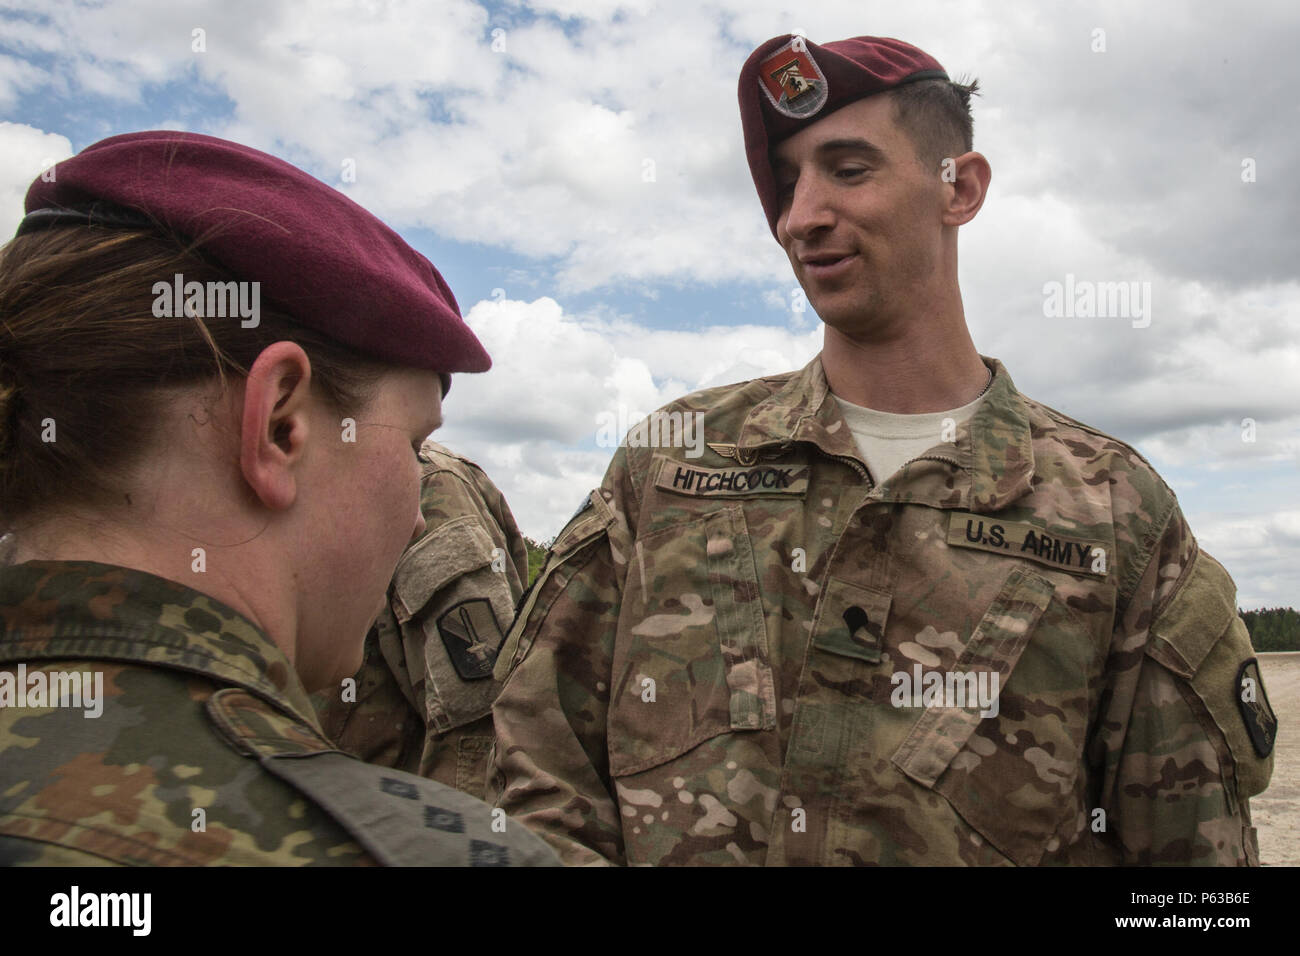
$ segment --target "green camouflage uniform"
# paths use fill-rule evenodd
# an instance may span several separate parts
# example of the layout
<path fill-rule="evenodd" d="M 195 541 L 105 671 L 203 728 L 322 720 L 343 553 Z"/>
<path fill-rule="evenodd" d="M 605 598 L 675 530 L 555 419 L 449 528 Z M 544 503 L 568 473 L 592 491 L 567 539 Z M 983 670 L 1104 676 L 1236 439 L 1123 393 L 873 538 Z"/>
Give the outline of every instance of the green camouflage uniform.
<path fill-rule="evenodd" d="M 259 629 L 230 608 L 180 584 L 142 572 L 93 562 L 40 561 L 0 569 L 0 864 L 76 865 L 151 864 L 355 865 L 381 863 L 498 865 L 555 862 L 550 850 L 512 821 L 502 833 L 488 806 L 448 787 L 404 773 L 370 766 L 336 750 L 321 732 L 304 689 L 288 660 Z M 72 673 L 102 673 L 102 711 L 97 718 L 78 706 L 57 706 L 62 695 L 49 690 Z"/>
<path fill-rule="evenodd" d="M 388 604 L 367 636 L 364 664 L 355 677 L 355 693 L 333 690 L 313 695 L 323 728 L 344 749 L 370 763 L 394 767 L 433 779 L 483 798 L 493 736 L 491 706 L 501 686 L 491 675 L 496 656 L 528 577 L 526 546 L 504 497 L 477 465 L 430 440 L 421 449 L 423 468 L 421 504 L 427 531 L 409 547 L 395 570 Z"/>
<path fill-rule="evenodd" d="M 1018 394 L 1001 363 L 975 416 L 883 484 L 873 484 L 829 389 L 819 357 L 799 372 L 698 392 L 666 407 L 671 414 L 701 412 L 708 451 L 690 459 L 682 447 L 654 447 L 665 435 L 631 432 L 601 484 L 562 532 L 507 637 L 496 670 L 509 678 L 494 708 L 497 804 L 542 834 L 567 863 L 692 864 L 1257 864 L 1247 799 L 1268 784 L 1275 724 L 1260 685 L 1247 706 L 1238 691 L 1259 677 L 1228 573 L 1197 546 L 1170 489 L 1132 448 Z M 981 719 L 979 706 L 924 706 L 944 698 L 898 698 L 898 674 L 1000 680 L 996 712 Z"/>

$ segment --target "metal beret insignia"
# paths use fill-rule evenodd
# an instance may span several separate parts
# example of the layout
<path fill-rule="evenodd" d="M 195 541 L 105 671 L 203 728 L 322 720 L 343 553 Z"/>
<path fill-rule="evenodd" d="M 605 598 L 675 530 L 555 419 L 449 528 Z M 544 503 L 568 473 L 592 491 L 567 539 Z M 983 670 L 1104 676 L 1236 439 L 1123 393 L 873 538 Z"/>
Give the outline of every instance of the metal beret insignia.
<path fill-rule="evenodd" d="M 772 106 L 783 114 L 793 118 L 805 118 L 818 112 L 827 102 L 829 90 L 826 78 L 816 63 L 801 37 L 797 36 L 762 61 L 758 68 L 758 81 Z"/>

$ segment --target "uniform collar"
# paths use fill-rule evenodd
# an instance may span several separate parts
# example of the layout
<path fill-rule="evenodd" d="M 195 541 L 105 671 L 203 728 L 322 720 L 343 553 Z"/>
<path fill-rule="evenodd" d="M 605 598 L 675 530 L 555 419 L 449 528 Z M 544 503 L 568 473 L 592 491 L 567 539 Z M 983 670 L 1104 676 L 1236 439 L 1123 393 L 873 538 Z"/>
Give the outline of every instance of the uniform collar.
<path fill-rule="evenodd" d="M 138 570 L 88 561 L 33 561 L 0 569 L 0 663 L 60 659 L 105 660 L 132 662 L 190 672 L 244 688 L 322 733 L 307 694 L 289 660 L 260 629 L 227 605 L 178 583 Z"/>
<path fill-rule="evenodd" d="M 1006 370 L 997 359 L 980 356 L 995 375 L 973 418 L 957 427 L 954 441 L 937 443 L 882 486 L 877 486 L 871 493 L 877 500 L 919 503 L 934 507 L 961 509 L 979 513 L 997 512 L 1031 491 L 1034 462 L 1028 409 Z M 863 473 L 866 469 L 847 423 L 830 390 L 819 354 L 773 395 L 756 405 L 745 419 L 736 442 L 736 457 L 744 463 L 779 451 L 794 442 L 809 442 L 831 457 L 851 460 Z"/>

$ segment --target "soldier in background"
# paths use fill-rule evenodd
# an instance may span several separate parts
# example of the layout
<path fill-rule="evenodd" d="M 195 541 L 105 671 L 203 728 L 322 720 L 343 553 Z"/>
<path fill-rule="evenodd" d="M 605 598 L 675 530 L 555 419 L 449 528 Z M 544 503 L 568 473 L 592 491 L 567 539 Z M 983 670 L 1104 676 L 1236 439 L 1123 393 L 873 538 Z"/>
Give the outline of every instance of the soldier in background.
<path fill-rule="evenodd" d="M 559 535 L 508 636 L 497 669 L 508 680 L 495 706 L 497 804 L 541 833 L 569 863 L 732 864 L 1258 864 L 1248 800 L 1268 784 L 1276 726 L 1227 572 L 1198 546 L 1171 490 L 1132 447 L 1019 394 L 1001 362 L 978 355 L 967 329 L 957 278 L 957 230 L 979 212 L 991 176 L 986 158 L 972 151 L 968 85 L 953 83 L 935 59 L 899 40 L 864 37 L 824 45 L 778 36 L 754 51 L 741 73 L 739 95 L 748 161 L 770 226 L 825 327 L 824 350 L 803 370 L 695 393 L 669 405 L 656 424 L 697 416 L 709 452 L 691 458 L 682 447 L 619 447 L 602 483 Z"/>
<path fill-rule="evenodd" d="M 18 234 L 0 255 L 0 530 L 13 533 L 16 552 L 0 581 L 0 863 L 44 865 L 555 865 L 554 855 L 534 836 L 461 791 L 413 775 L 369 765 L 339 751 L 319 726 L 308 695 L 356 671 L 367 632 L 406 544 L 425 530 L 419 506 L 420 446 L 438 426 L 452 372 L 486 370 L 491 363 L 436 269 L 393 231 L 332 187 L 265 153 L 209 136 L 154 130 L 116 136 L 92 145 L 31 185 Z"/>
<path fill-rule="evenodd" d="M 422 446 L 421 508 L 427 530 L 409 546 L 397 566 L 385 606 L 368 634 L 362 669 L 341 687 L 312 695 L 327 735 L 365 761 L 417 773 L 482 798 L 493 737 L 491 707 L 501 685 L 492 677 L 496 656 L 528 578 L 528 556 L 524 542 L 505 498 L 478 465 L 429 439 Z"/>

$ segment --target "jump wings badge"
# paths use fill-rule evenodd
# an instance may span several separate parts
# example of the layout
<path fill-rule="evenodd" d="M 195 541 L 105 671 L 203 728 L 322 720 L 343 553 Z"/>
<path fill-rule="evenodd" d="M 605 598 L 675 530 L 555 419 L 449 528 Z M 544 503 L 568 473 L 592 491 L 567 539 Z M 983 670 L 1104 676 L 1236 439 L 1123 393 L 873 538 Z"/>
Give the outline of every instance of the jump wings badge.
<path fill-rule="evenodd" d="M 759 83 L 773 107 L 786 116 L 798 119 L 813 115 L 827 102 L 828 86 L 825 76 L 815 62 L 801 37 L 796 37 L 763 60 L 758 69 Z"/>

